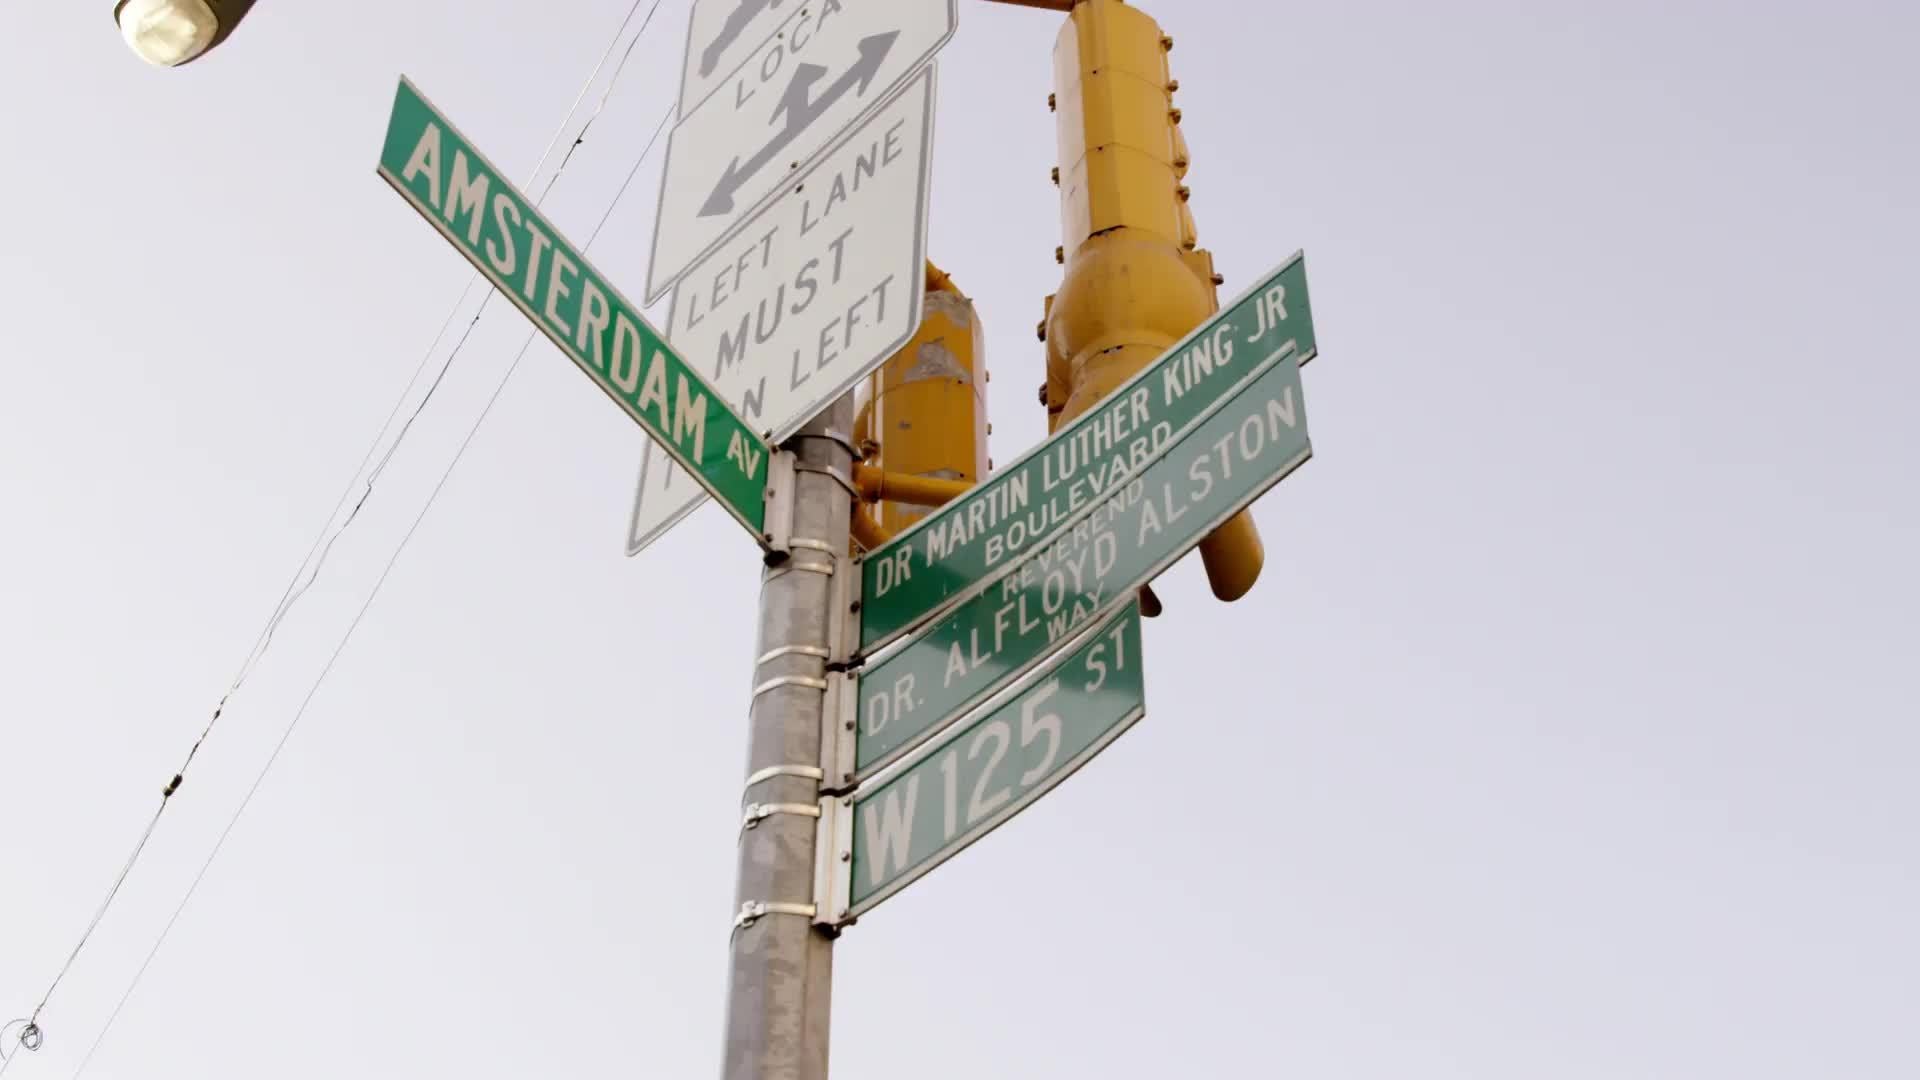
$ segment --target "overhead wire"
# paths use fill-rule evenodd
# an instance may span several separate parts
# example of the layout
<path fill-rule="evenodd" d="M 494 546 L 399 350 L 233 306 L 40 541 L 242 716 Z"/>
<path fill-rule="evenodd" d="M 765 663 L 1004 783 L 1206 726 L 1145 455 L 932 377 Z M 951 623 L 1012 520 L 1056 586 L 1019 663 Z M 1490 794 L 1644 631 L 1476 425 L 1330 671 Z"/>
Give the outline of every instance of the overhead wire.
<path fill-rule="evenodd" d="M 40 1016 L 107 914 L 144 852 L 173 797 L 180 789 L 197 755 L 223 716 L 226 707 L 270 649 L 275 634 L 299 600 L 315 582 L 333 546 L 354 521 L 371 496 L 377 482 L 446 377 L 450 368 L 476 327 L 494 294 L 491 290 L 483 299 L 431 382 L 378 462 L 369 473 L 367 467 L 386 438 L 438 347 L 482 277 L 476 272 L 468 278 L 466 284 L 362 458 L 347 484 L 329 512 L 318 535 L 287 585 L 204 727 L 191 745 L 180 766 L 163 787 L 160 801 L 105 895 L 74 946 L 29 1016 L 8 1023 L 0 1038 L 5 1038 L 17 1024 L 21 1031 L 12 1035 L 15 1051 L 9 1054 L 0 1046 L 0 1077 L 4 1075 L 21 1054 L 17 1050 L 37 1050 L 45 1032 L 38 1024 Z M 579 128 L 561 160 L 534 201 L 536 206 L 544 203 L 593 124 L 603 112 L 637 45 L 646 32 L 663 1 L 653 0 L 638 29 L 627 41 L 627 46 L 593 111 Z M 557 147 L 579 109 L 617 48 L 636 15 L 648 0 L 634 0 L 592 69 L 584 81 L 532 170 L 528 186 L 537 178 Z M 665 122 L 664 116 L 615 197 L 614 206 L 624 194 L 640 164 L 651 150 Z M 359 622 L 358 616 L 314 684 L 316 690 Z M 491 398 L 453 460 L 455 465 L 492 406 Z M 340 514 L 357 488 L 362 489 L 343 521 Z M 531 334 L 508 370 L 509 377 L 531 342 Z M 415 523 L 415 529 L 441 488 L 437 486 Z M 383 572 L 368 600 L 369 605 L 387 576 Z M 411 528 L 395 552 L 394 561 L 412 535 Z M 242 811 L 253 796 L 251 790 L 241 804 Z M 506 381 L 504 376 L 494 395 L 496 400 Z M 224 832 L 213 850 L 217 853 L 226 836 Z M 199 881 L 197 877 L 188 892 L 189 898 Z M 612 210 L 611 206 L 599 225 L 604 225 Z M 294 722 L 306 711 L 304 701 Z M 268 759 L 268 768 L 279 752 L 277 746 L 273 756 Z M 121 1000 L 122 1006 L 132 990 L 131 986 Z M 149 954 L 148 963 L 158 948 L 158 943 Z M 144 973 L 147 964 L 143 963 L 139 973 Z M 596 238 L 601 228 L 596 227 L 593 234 Z M 136 974 L 133 985 L 137 985 L 140 975 Z M 450 463 L 446 476 L 450 475 L 453 467 Z M 233 820 L 239 819 L 237 810 Z M 161 940 L 166 936 L 163 928 Z"/>
<path fill-rule="evenodd" d="M 345 522 L 332 526 L 385 437 L 434 353 L 482 277 L 477 271 L 470 274 L 461 292 L 345 488 L 335 502 L 320 533 L 249 652 L 221 704 L 237 691 L 272 641 L 273 634 L 292 606 L 315 580 L 333 541 L 349 526 L 370 495 L 374 485 L 443 380 L 453 360 L 481 318 L 494 294 L 486 295 L 430 386 L 372 472 L 366 475 L 363 492 Z M 537 179 L 619 42 L 644 0 L 634 0 L 535 163 L 527 182 L 529 186 Z M 662 0 L 654 0 L 591 115 L 582 125 L 534 203 L 542 205 L 592 125 L 604 109 L 635 46 L 645 32 Z"/>
<path fill-rule="evenodd" d="M 249 805 L 372 605 L 407 546 L 433 506 L 538 334 L 530 330 L 451 460 L 382 571 L 368 595 L 307 693 L 221 834 L 103 1026 L 72 1078 L 82 1075 L 139 984 Z M 583 247 L 583 254 L 590 251 L 671 117 L 671 109 L 663 116 L 605 212 Z"/>

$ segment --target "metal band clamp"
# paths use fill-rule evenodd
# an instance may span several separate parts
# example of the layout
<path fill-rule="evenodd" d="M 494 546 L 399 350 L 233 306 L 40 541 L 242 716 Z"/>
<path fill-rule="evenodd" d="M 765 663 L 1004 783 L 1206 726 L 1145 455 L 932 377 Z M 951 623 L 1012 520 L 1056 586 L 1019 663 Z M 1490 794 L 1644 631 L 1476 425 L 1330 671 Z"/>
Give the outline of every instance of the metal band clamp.
<path fill-rule="evenodd" d="M 787 440 L 789 444 L 805 440 L 825 440 L 835 443 L 844 448 L 854 457 L 859 457 L 858 449 L 854 445 L 850 435 L 843 431 L 831 427 L 818 431 L 804 431 L 796 433 Z"/>
<path fill-rule="evenodd" d="M 763 694 L 772 690 L 787 686 L 797 686 L 824 691 L 827 687 L 826 679 L 800 675 L 788 675 L 771 679 L 754 687 L 752 697 L 756 699 Z"/>
<path fill-rule="evenodd" d="M 816 913 L 816 906 L 810 903 L 804 904 L 772 901 L 762 902 L 749 901 L 743 903 L 735 918 L 734 925 L 736 931 L 747 927 L 765 915 L 792 915 L 812 919 Z"/>
<path fill-rule="evenodd" d="M 861 501 L 859 492 L 852 480 L 831 469 L 801 464 L 796 464 L 793 469 L 797 473 L 807 473 L 827 476 L 845 490 L 856 503 Z"/>
<path fill-rule="evenodd" d="M 756 667 L 788 655 L 801 655 L 825 660 L 830 659 L 830 651 L 825 647 L 809 645 L 789 645 L 771 650 L 756 659 Z"/>
<path fill-rule="evenodd" d="M 821 813 L 818 804 L 780 803 L 750 803 L 744 809 L 742 829 L 754 829 L 760 821 L 777 814 L 784 814 L 804 817 L 819 818 Z"/>
<path fill-rule="evenodd" d="M 748 777 L 743 786 L 749 789 L 758 784 L 777 777 L 785 776 L 811 780 L 818 782 L 824 779 L 824 773 L 819 767 L 808 765 L 776 765 L 759 770 Z"/>
<path fill-rule="evenodd" d="M 835 572 L 833 563 L 805 563 L 789 560 L 767 570 L 763 575 L 763 585 L 791 572 L 800 571 L 819 574 L 831 577 Z"/>

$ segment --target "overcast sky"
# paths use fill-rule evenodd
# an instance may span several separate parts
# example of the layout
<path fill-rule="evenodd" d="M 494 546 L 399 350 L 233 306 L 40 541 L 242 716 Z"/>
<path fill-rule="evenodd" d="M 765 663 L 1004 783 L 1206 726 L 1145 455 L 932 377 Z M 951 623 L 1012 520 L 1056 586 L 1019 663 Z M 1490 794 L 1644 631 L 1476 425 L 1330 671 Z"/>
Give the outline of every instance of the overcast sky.
<path fill-rule="evenodd" d="M 1316 457 L 1255 506 L 1270 562 L 1246 601 L 1215 603 L 1196 563 L 1162 579 L 1167 615 L 1146 627 L 1148 717 L 1060 791 L 864 919 L 837 945 L 833 1061 L 839 1078 L 1277 1076 L 1334 1080 L 1745 1079 L 1920 1076 L 1920 784 L 1916 286 L 1920 10 L 1907 2 L 1159 2 L 1191 148 L 1195 217 L 1233 292 L 1304 247 L 1322 353 L 1303 375 Z M 147 68 L 117 40 L 107 0 L 18 3 L 0 45 L 0 522 L 0 1021 L 31 1011 L 469 277 L 468 265 L 373 173 L 396 78 L 407 73 L 508 173 L 524 181 L 629 6 L 628 0 L 265 1 L 219 53 L 177 72 Z M 735 523 L 709 507 L 635 560 L 622 551 L 643 434 L 544 340 L 529 351 L 85 1075 L 107 1078 L 707 1077 L 717 1072 L 758 559 Z M 520 313 L 493 302 L 351 529 L 211 738 L 132 882 L 41 1018 L 48 1041 L 7 1080 L 70 1077 L 528 332 Z M 1060 275 L 1049 67 L 1058 14 L 962 0 L 960 31 L 940 58 L 930 253 L 977 302 L 988 333 L 994 457 L 1008 462 L 1044 433 L 1035 324 Z M 677 91 L 688 0 L 667 0 L 545 206 L 582 245 Z M 592 252 L 609 279 L 641 292 L 660 166 L 654 151 Z"/>

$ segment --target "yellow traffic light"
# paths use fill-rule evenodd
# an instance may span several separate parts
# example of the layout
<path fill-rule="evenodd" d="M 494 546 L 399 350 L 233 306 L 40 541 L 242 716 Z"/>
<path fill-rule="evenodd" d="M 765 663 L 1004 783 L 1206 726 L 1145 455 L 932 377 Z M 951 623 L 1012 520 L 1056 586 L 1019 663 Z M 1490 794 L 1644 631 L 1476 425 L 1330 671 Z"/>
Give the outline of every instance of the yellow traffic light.
<path fill-rule="evenodd" d="M 917 334 L 865 382 L 856 419 L 855 438 L 867 461 L 855 471 L 863 500 L 879 504 L 879 537 L 905 530 L 934 507 L 981 480 L 988 468 L 988 429 L 985 393 L 984 337 L 976 310 L 944 272 L 928 264 L 923 320 Z"/>
<path fill-rule="evenodd" d="M 1061 288 L 1049 301 L 1041 332 L 1047 344 L 1047 382 L 1043 392 L 1050 415 L 1049 430 L 1084 412 L 1218 310 L 1217 284 L 1210 253 L 1199 248 L 1185 185 L 1188 157 L 1166 57 L 1173 44 L 1149 15 L 1118 0 L 1078 0 L 1057 40 L 1054 57 L 1063 245 L 1059 254 L 1067 268 Z M 1235 600 L 1251 589 L 1264 563 L 1263 549 L 1256 527 L 1244 511 L 1202 540 L 1201 555 L 1214 594 L 1224 600 Z"/>

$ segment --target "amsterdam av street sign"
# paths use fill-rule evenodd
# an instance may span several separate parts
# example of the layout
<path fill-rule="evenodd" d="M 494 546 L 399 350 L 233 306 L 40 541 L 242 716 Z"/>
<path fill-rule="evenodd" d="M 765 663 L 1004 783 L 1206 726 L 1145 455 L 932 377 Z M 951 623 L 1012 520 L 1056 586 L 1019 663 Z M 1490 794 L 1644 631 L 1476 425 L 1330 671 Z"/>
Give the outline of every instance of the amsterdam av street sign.
<path fill-rule="evenodd" d="M 928 61 L 950 38 L 957 23 L 957 0 L 790 0 L 786 3 L 740 4 L 714 25 L 711 3 L 696 12 L 683 81 L 681 119 L 670 137 L 645 291 L 649 303 L 659 299 L 775 191 L 789 187 L 798 172 Z M 788 17 L 748 53 L 739 44 L 756 24 L 765 25 L 767 8 L 778 8 Z M 711 87 L 701 70 L 732 72 Z M 698 92 L 708 85 L 705 98 L 690 104 L 686 89 Z"/>
<path fill-rule="evenodd" d="M 1303 255 L 1296 254 L 1101 402 L 1033 450 L 862 559 L 860 650 L 870 653 L 924 624 L 929 618 L 1007 573 L 1024 555 L 1038 550 L 1079 522 L 1136 480 L 1147 463 L 1168 453 L 1170 441 L 1239 386 L 1262 362 L 1288 352 L 1302 365 L 1317 355 Z"/>
<path fill-rule="evenodd" d="M 947 730 L 949 737 L 889 779 L 826 803 L 823 824 L 832 843 L 821 845 L 824 884 L 832 890 L 816 920 L 840 926 L 877 905 L 1031 805 L 1109 745 L 1145 714 L 1138 601 L 1131 601 L 1040 672 L 1031 685 L 1003 703 Z"/>
<path fill-rule="evenodd" d="M 403 77 L 398 88 L 377 172 L 391 185 L 666 451 L 761 541 L 765 543 L 766 497 L 771 448 L 592 265 L 458 130 Z"/>

